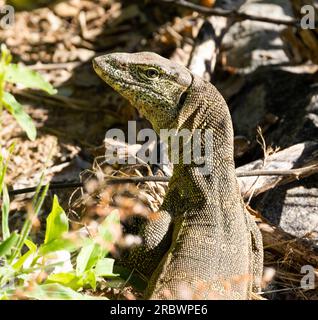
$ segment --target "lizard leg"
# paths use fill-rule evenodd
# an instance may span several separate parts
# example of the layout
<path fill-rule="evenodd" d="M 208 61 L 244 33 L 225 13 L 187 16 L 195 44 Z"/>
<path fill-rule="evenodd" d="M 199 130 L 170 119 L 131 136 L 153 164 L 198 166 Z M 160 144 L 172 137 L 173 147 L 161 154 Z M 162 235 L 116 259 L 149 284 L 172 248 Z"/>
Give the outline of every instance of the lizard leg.
<path fill-rule="evenodd" d="M 162 210 L 151 214 L 148 219 L 139 220 L 137 228 L 137 234 L 142 238 L 142 244 L 132 249 L 125 255 L 122 258 L 118 263 L 130 269 L 137 270 L 141 274 L 147 278 L 149 278 L 170 246 L 172 233 L 171 226 L 171 216 L 168 211 Z"/>

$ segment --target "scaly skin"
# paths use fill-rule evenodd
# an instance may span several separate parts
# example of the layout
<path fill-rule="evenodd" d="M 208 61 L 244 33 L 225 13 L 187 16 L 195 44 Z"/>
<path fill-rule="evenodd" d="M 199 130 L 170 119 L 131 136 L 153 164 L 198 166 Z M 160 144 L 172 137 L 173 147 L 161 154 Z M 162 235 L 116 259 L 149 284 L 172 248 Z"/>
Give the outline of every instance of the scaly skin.
<path fill-rule="evenodd" d="M 124 264 L 138 270 L 150 278 L 147 290 L 146 297 L 153 299 L 250 299 L 251 293 L 259 289 L 263 266 L 263 251 L 261 235 L 254 221 L 246 211 L 240 195 L 235 173 L 233 154 L 233 131 L 230 115 L 225 101 L 214 86 L 195 76 L 187 69 L 151 52 L 133 53 L 113 53 L 96 58 L 93 63 L 96 72 L 102 79 L 131 102 L 152 124 L 157 133 L 162 129 L 202 129 L 202 150 L 206 143 L 211 143 L 213 154 L 206 159 L 210 174 L 203 174 L 195 163 L 175 165 L 173 175 L 163 204 L 155 219 L 149 219 L 141 225 L 140 234 L 144 240 L 143 245 L 131 252 Z M 212 133 L 212 139 L 205 141 L 204 134 L 209 129 Z"/>

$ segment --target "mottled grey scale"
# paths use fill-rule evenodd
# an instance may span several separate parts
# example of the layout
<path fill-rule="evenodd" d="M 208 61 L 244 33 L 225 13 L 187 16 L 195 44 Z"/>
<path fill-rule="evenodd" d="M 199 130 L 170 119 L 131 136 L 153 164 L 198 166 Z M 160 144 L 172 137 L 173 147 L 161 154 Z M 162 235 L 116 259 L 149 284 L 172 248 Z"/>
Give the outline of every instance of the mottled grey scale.
<path fill-rule="evenodd" d="M 254 221 L 246 211 L 239 190 L 235 172 L 233 154 L 233 133 L 232 124 L 228 108 L 223 98 L 213 85 L 191 74 L 189 70 L 153 53 L 145 52 L 133 54 L 119 53 L 105 55 L 94 60 L 95 70 L 106 82 L 130 101 L 152 124 L 155 130 L 174 128 L 194 130 L 194 129 L 213 130 L 213 141 L 205 141 L 203 136 L 201 147 L 202 151 L 206 143 L 212 143 L 213 154 L 208 160 L 211 165 L 211 173 L 203 176 L 197 165 L 176 164 L 163 204 L 155 219 L 150 219 L 141 224 L 139 233 L 144 241 L 141 246 L 131 251 L 124 264 L 139 271 L 150 278 L 146 296 L 152 299 L 178 299 L 189 298 L 188 291 L 192 298 L 211 299 L 249 299 L 253 290 L 259 290 L 263 264 L 263 252 L 261 235 Z M 158 76 L 151 80 L 146 73 L 147 68 L 157 68 Z"/>

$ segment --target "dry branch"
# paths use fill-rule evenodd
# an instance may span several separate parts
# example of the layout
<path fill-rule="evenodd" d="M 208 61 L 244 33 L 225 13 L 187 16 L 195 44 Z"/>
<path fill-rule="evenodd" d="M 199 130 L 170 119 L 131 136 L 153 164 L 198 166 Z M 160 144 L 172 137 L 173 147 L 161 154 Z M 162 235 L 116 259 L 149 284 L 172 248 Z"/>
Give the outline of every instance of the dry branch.
<path fill-rule="evenodd" d="M 300 26 L 300 21 L 293 19 L 289 20 L 283 19 L 274 19 L 270 18 L 251 15 L 241 12 L 234 10 L 215 9 L 191 3 L 185 0 L 158 0 L 156 1 L 177 6 L 195 11 L 207 16 L 219 16 L 231 18 L 237 22 L 245 20 L 259 21 L 268 23 L 285 25 L 290 26 Z"/>
<path fill-rule="evenodd" d="M 318 172 L 318 164 L 311 166 L 297 169 L 289 170 L 256 170 L 248 172 L 241 172 L 237 173 L 237 177 L 264 176 L 276 176 L 278 177 L 283 176 L 287 178 L 284 181 L 285 183 L 293 181 L 302 177 L 308 176 Z M 156 176 L 130 177 L 118 177 L 113 176 L 104 178 L 107 184 L 130 183 L 159 182 L 169 183 L 170 177 Z M 49 188 L 49 190 L 53 190 L 84 187 L 85 184 L 81 182 L 65 182 L 61 183 L 52 183 Z M 10 196 L 22 194 L 35 192 L 37 187 L 30 187 L 28 188 L 13 190 L 9 191 Z"/>
<path fill-rule="evenodd" d="M 244 198 L 248 199 L 252 192 L 254 197 L 268 190 L 278 186 L 292 182 L 301 178 L 305 178 L 318 172 L 318 156 L 317 151 L 318 147 L 318 143 L 307 141 L 309 142 L 300 143 L 273 154 L 267 157 L 265 166 L 263 167 L 263 160 L 257 160 L 241 167 L 237 168 L 237 174 L 240 186 L 241 192 Z M 249 177 L 254 174 L 259 178 Z"/>
<path fill-rule="evenodd" d="M 298 264 L 298 266 L 309 265 L 313 266 L 314 268 L 318 268 L 318 254 L 317 249 L 315 249 L 310 241 L 301 238 L 297 238 L 284 231 L 280 228 L 267 223 L 263 222 L 258 225 L 262 233 L 263 239 L 264 249 L 269 250 L 283 257 L 288 257 L 289 262 L 294 264 Z"/>

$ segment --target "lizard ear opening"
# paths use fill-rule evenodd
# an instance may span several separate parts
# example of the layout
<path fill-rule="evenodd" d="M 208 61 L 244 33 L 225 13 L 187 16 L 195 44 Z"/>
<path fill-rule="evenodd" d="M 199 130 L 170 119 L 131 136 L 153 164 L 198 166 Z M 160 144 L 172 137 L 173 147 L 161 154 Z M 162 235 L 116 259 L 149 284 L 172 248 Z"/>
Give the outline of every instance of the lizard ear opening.
<path fill-rule="evenodd" d="M 194 80 L 194 78 L 192 74 L 190 74 L 191 76 L 191 82 L 190 86 L 188 86 L 187 90 L 184 91 L 181 95 L 178 102 L 177 109 L 179 112 L 184 106 L 185 102 L 187 99 L 190 92 L 189 90 Z"/>
<path fill-rule="evenodd" d="M 186 90 L 186 91 L 182 93 L 179 99 L 178 106 L 178 110 L 181 110 L 183 107 L 186 100 L 188 96 L 188 90 Z"/>

